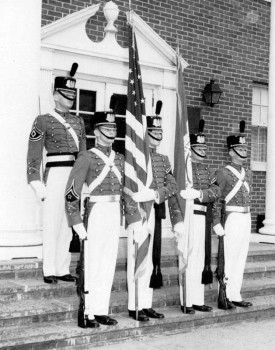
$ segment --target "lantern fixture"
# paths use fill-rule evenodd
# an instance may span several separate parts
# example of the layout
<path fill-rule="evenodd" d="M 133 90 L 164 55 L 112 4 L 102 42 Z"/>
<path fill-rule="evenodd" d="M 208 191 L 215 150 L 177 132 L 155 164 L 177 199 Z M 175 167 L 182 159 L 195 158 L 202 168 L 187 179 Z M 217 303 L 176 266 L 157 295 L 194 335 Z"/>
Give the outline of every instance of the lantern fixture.
<path fill-rule="evenodd" d="M 204 102 L 212 107 L 219 102 L 220 97 L 222 93 L 222 91 L 217 83 L 215 83 L 215 80 L 211 79 L 209 84 L 206 84 L 202 94 L 202 98 Z"/>

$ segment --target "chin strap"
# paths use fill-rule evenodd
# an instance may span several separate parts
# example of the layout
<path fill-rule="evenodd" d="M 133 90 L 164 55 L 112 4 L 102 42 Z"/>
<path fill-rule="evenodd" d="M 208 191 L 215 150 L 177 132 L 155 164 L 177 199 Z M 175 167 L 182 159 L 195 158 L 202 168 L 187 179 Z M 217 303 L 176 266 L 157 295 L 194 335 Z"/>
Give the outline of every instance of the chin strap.
<path fill-rule="evenodd" d="M 247 158 L 247 156 L 243 156 L 241 155 L 236 151 L 234 147 L 232 147 L 232 149 L 240 158 L 245 159 Z"/>
<path fill-rule="evenodd" d="M 66 99 L 71 100 L 69 101 L 74 101 L 75 100 L 75 96 L 74 98 L 70 98 L 63 93 L 59 90 L 56 91 L 60 94 L 60 95 Z"/>
<path fill-rule="evenodd" d="M 198 156 L 202 158 L 206 158 L 206 155 L 202 155 L 197 152 L 196 152 L 194 147 L 191 147 L 193 152 Z"/>
<path fill-rule="evenodd" d="M 115 139 L 115 135 L 114 137 L 112 136 L 108 136 L 101 131 L 100 128 L 98 128 L 99 132 L 105 137 L 108 139 L 113 140 Z"/>
<path fill-rule="evenodd" d="M 163 137 L 161 134 L 161 138 L 158 138 L 154 137 L 148 130 L 148 135 L 153 139 L 157 141 L 161 141 Z"/>

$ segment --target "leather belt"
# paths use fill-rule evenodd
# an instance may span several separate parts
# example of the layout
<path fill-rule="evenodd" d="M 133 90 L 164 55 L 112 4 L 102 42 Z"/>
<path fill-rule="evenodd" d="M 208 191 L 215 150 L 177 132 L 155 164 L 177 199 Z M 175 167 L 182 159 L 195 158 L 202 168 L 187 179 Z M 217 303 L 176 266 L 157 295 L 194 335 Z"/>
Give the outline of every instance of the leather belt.
<path fill-rule="evenodd" d="M 193 213 L 196 215 L 202 215 L 206 216 L 207 207 L 203 205 L 195 204 L 194 203 L 193 209 L 194 209 Z"/>
<path fill-rule="evenodd" d="M 226 206 L 225 210 L 228 212 L 233 212 L 246 213 L 250 213 L 250 207 L 246 207 L 234 206 Z"/>
<path fill-rule="evenodd" d="M 47 155 L 47 163 L 57 162 L 68 161 L 75 161 L 75 157 L 72 153 L 72 155 L 64 155 L 60 154 L 62 155 L 56 155 L 50 156 L 52 155 Z"/>
<path fill-rule="evenodd" d="M 54 167 L 71 167 L 73 166 L 75 161 L 75 156 L 72 154 L 68 155 L 64 155 L 60 154 L 62 155 L 47 155 L 47 161 L 46 166 L 47 168 Z"/>
<path fill-rule="evenodd" d="M 194 210 L 204 212 L 206 213 L 207 209 L 207 207 L 203 205 L 195 204 L 194 203 L 193 208 Z"/>
<path fill-rule="evenodd" d="M 106 195 L 94 196 L 90 196 L 90 202 L 95 202 L 93 203 L 100 202 L 119 202 L 121 197 L 122 196 L 118 194 L 116 195 Z"/>

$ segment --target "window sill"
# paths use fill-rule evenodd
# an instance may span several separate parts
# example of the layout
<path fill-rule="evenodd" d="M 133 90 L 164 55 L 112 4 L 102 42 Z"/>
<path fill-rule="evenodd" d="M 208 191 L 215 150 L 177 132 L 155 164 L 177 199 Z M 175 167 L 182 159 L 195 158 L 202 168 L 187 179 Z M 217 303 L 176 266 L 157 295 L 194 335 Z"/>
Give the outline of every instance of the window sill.
<path fill-rule="evenodd" d="M 252 161 L 251 164 L 251 170 L 254 171 L 262 171 L 266 172 L 266 162 L 260 162 Z"/>

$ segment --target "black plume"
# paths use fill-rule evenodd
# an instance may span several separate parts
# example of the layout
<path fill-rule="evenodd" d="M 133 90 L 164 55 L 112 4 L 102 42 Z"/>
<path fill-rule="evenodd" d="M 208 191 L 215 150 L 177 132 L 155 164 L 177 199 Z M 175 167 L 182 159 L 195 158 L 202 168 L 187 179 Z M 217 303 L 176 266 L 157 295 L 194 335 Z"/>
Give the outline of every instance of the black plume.
<path fill-rule="evenodd" d="M 155 113 L 157 115 L 159 115 L 161 111 L 162 107 L 162 101 L 158 100 L 160 101 L 157 101 Z"/>
<path fill-rule="evenodd" d="M 114 94 L 111 96 L 109 108 L 114 111 L 116 104 L 117 100 L 117 96 Z"/>
<path fill-rule="evenodd" d="M 205 123 L 204 119 L 200 119 L 199 124 L 199 133 L 203 133 Z"/>
<path fill-rule="evenodd" d="M 244 133 L 245 129 L 245 121 L 243 120 L 241 121 L 240 122 L 240 130 L 239 128 L 240 132 L 240 133 Z"/>
<path fill-rule="evenodd" d="M 75 74 L 78 68 L 78 64 L 77 63 L 73 63 L 69 74 L 70 74 L 70 75 L 72 78 Z"/>

